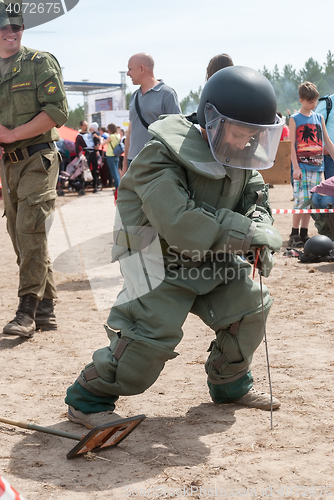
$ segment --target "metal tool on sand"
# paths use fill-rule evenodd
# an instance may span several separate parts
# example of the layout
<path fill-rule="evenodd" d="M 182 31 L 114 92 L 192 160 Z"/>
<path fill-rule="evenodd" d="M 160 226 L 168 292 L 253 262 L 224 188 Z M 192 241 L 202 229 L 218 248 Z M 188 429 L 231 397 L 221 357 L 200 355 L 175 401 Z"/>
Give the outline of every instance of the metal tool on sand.
<path fill-rule="evenodd" d="M 134 430 L 136 426 L 140 424 L 146 417 L 146 416 L 142 414 L 136 416 L 118 420 L 111 423 L 107 423 L 96 427 L 89 431 L 86 435 L 82 436 L 75 435 L 70 433 L 50 428 L 40 426 L 33 424 L 16 421 L 1 417 L 0 418 L 0 422 L 22 428 L 55 435 L 78 441 L 80 442 L 71 450 L 66 455 L 68 459 L 74 458 L 89 452 L 95 452 L 118 444 Z"/>

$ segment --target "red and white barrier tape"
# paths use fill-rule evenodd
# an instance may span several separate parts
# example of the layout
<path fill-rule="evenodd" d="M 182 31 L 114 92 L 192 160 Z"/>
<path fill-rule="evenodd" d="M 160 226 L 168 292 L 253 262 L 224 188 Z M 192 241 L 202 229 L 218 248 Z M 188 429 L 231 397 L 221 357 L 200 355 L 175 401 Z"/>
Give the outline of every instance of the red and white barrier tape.
<path fill-rule="evenodd" d="M 24 500 L 24 498 L 6 481 L 0 474 L 0 500 Z"/>
<path fill-rule="evenodd" d="M 275 214 L 301 214 L 330 213 L 334 213 L 334 209 L 272 209 L 272 213 Z"/>

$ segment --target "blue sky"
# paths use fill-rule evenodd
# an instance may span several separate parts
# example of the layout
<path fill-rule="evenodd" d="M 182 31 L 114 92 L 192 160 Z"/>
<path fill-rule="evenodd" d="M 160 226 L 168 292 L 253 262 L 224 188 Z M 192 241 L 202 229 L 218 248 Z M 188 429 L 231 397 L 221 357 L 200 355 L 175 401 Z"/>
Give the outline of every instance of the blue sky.
<path fill-rule="evenodd" d="M 169 0 L 163 3 L 156 0 L 125 0 L 117 2 L 110 0 L 79 0 L 78 5 L 61 17 L 41 26 L 27 30 L 23 37 L 23 44 L 31 48 L 49 51 L 57 57 L 63 69 L 65 81 L 78 81 L 86 79 L 92 82 L 120 83 L 120 71 L 126 71 L 129 57 L 138 52 L 149 52 L 155 60 L 155 76 L 162 79 L 176 90 L 180 100 L 204 83 L 207 63 L 213 55 L 224 52 L 229 54 L 237 65 L 242 65 L 262 70 L 265 65 L 271 71 L 276 63 L 281 71 L 285 64 L 290 64 L 298 71 L 311 56 L 321 64 L 325 63 L 328 50 L 334 53 L 334 40 L 327 17 L 331 20 L 332 6 L 330 0 L 280 0 L 207 0 Z M 70 96 L 69 103 L 72 108 L 83 101 L 82 96 Z M 127 76 L 128 92 L 135 89 Z"/>

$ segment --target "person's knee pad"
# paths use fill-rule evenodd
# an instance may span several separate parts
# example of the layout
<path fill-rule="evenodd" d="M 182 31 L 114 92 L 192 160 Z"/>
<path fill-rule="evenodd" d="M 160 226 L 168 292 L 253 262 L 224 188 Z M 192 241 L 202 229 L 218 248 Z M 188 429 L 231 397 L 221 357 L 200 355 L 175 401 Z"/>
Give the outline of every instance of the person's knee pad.
<path fill-rule="evenodd" d="M 117 337 L 117 339 L 112 339 L 110 347 L 100 349 L 95 352 L 93 356 L 93 364 L 87 366 L 81 377 L 86 383 L 85 387 L 93 392 L 97 391 L 102 395 L 110 394 L 119 396 L 122 395 L 133 395 L 142 393 L 153 384 L 158 377 L 162 370 L 166 361 L 170 359 L 175 358 L 178 354 L 170 349 L 163 346 L 159 342 L 134 335 L 130 338 L 127 333 L 126 337 Z M 112 337 L 109 330 L 109 337 Z"/>
<path fill-rule="evenodd" d="M 219 330 L 216 334 L 216 340 L 212 341 L 211 345 L 209 349 L 210 353 L 209 357 L 205 365 L 206 372 L 208 375 L 208 380 L 217 380 L 232 377 L 241 372 L 250 366 L 254 352 L 262 341 L 264 332 L 262 308 L 254 312 L 245 316 L 239 321 L 237 321 L 225 328 Z M 272 301 L 268 292 L 264 298 L 264 308 L 265 320 L 268 314 Z"/>

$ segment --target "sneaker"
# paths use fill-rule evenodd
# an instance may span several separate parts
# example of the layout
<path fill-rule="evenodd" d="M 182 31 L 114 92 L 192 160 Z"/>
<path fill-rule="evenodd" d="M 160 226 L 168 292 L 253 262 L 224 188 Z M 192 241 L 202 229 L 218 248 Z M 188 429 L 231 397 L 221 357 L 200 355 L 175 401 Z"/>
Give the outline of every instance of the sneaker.
<path fill-rule="evenodd" d="M 79 410 L 77 410 L 71 406 L 68 406 L 67 418 L 71 421 L 85 426 L 89 429 L 92 429 L 98 426 L 107 424 L 111 424 L 117 421 L 122 420 L 122 417 L 116 413 L 112 411 L 106 411 L 94 413 L 89 413 L 85 414 Z"/>
<path fill-rule="evenodd" d="M 262 393 L 258 391 L 254 388 L 251 388 L 248 393 L 247 393 L 242 397 L 232 401 L 232 403 L 249 407 L 254 408 L 265 410 L 271 410 L 271 399 L 270 395 L 266 393 Z M 280 401 L 273 397 L 272 400 L 272 405 L 273 409 L 277 409 L 281 405 Z"/>
<path fill-rule="evenodd" d="M 291 235 L 290 233 L 288 244 L 289 247 L 296 248 L 302 248 L 304 245 L 303 241 L 300 237 L 299 235 Z"/>

